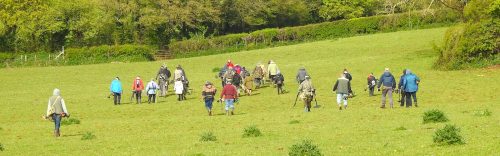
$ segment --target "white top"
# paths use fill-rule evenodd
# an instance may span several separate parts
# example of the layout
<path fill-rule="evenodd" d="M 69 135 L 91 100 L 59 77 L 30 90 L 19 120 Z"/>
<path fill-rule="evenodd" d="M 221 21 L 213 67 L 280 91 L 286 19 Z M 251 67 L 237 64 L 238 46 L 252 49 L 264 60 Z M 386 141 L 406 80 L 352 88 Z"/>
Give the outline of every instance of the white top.
<path fill-rule="evenodd" d="M 182 94 L 184 89 L 184 87 L 182 81 L 176 81 L 174 85 L 174 89 L 176 94 Z"/>

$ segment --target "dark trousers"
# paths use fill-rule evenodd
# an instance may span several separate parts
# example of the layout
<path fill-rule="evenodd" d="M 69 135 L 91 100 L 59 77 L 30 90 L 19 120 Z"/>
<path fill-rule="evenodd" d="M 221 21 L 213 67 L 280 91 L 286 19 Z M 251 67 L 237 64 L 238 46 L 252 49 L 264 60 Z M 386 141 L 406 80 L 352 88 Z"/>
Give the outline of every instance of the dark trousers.
<path fill-rule="evenodd" d="M 141 95 L 142 97 L 142 91 L 140 90 L 136 91 L 135 92 L 136 100 L 137 104 L 140 104 L 141 102 L 141 97 L 142 99 Z"/>
<path fill-rule="evenodd" d="M 373 85 L 373 87 L 369 87 L 369 96 L 374 96 L 374 92 L 375 88 Z"/>
<path fill-rule="evenodd" d="M 417 105 L 417 103 L 416 92 L 406 92 L 406 107 L 411 107 L 412 105 L 412 100 L 411 100 L 413 96 L 413 101 L 415 104 L 416 107 Z"/>
<path fill-rule="evenodd" d="M 117 93 L 113 92 L 114 99 L 114 103 L 115 105 L 119 105 L 121 102 L 121 93 Z"/>
<path fill-rule="evenodd" d="M 152 103 L 150 102 L 156 103 L 156 94 L 148 94 L 148 103 Z"/>
<path fill-rule="evenodd" d="M 205 100 L 205 106 L 208 111 L 211 111 L 212 109 L 214 98 L 205 98 L 204 102 Z"/>
<path fill-rule="evenodd" d="M 402 91 L 401 90 L 400 96 L 402 97 L 398 100 L 400 100 L 400 104 L 401 108 L 403 106 L 405 106 L 406 97 L 405 99 L 406 95 L 406 92 Z"/>
<path fill-rule="evenodd" d="M 278 94 L 283 94 L 283 84 L 277 84 L 277 88 Z"/>

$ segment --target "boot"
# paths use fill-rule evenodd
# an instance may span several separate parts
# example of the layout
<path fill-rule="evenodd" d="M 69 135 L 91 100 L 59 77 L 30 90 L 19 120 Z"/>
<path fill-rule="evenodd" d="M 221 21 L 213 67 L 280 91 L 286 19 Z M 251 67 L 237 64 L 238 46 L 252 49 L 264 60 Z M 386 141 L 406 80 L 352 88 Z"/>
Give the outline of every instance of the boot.
<path fill-rule="evenodd" d="M 414 106 L 417 107 L 418 107 L 417 102 L 413 102 L 415 103 Z"/>
<path fill-rule="evenodd" d="M 212 116 L 212 113 L 210 109 L 208 112 L 209 117 L 210 116 Z"/>
<path fill-rule="evenodd" d="M 342 110 L 342 106 L 340 104 L 339 106 L 339 110 Z"/>
<path fill-rule="evenodd" d="M 231 111 L 231 115 L 234 115 L 234 111 Z"/>
<path fill-rule="evenodd" d="M 347 105 L 344 105 L 344 109 L 347 109 Z"/>
<path fill-rule="evenodd" d="M 54 137 L 58 137 L 57 134 L 57 130 L 54 130 Z"/>

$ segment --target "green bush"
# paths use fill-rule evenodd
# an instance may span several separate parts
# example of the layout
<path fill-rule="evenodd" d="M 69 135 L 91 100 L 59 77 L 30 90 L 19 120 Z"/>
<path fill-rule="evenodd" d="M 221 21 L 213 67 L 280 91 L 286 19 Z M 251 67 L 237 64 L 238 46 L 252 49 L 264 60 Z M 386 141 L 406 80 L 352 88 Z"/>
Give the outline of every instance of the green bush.
<path fill-rule="evenodd" d="M 61 125 L 69 125 L 76 124 L 80 124 L 80 120 L 79 120 L 75 118 L 71 118 L 69 119 L 65 119 L 61 121 Z"/>
<path fill-rule="evenodd" d="M 460 129 L 455 126 L 456 125 L 451 125 L 447 124 L 443 129 L 440 129 L 436 131 L 433 137 L 433 141 L 438 144 L 441 145 L 463 144 L 464 144 L 464 142 L 462 138 L 459 133 L 460 133 Z"/>
<path fill-rule="evenodd" d="M 253 125 L 251 126 L 250 126 L 244 129 L 243 136 L 244 137 L 257 137 L 262 135 L 261 131 L 254 125 Z"/>
<path fill-rule="evenodd" d="M 289 156 L 322 156 L 320 149 L 316 146 L 317 145 L 312 144 L 311 140 L 302 140 L 301 142 L 291 146 L 289 149 Z"/>
<path fill-rule="evenodd" d="M 205 132 L 200 135 L 200 139 L 198 140 L 206 142 L 209 141 L 216 141 L 217 139 L 215 135 L 211 132 Z"/>
<path fill-rule="evenodd" d="M 82 137 L 81 140 L 90 140 L 96 138 L 96 136 L 90 132 L 86 132 Z"/>
<path fill-rule="evenodd" d="M 176 58 L 198 56 L 216 54 L 245 50 L 249 50 L 283 45 L 287 45 L 307 41 L 311 41 L 356 36 L 354 35 L 370 34 L 380 32 L 387 32 L 411 29 L 425 28 L 449 25 L 455 23 L 459 20 L 459 16 L 448 11 L 437 10 L 432 13 L 424 12 L 416 12 L 390 15 L 366 17 L 347 20 L 342 20 L 331 22 L 327 22 L 294 27 L 276 28 L 272 28 L 260 30 L 249 33 L 234 34 L 204 39 L 192 39 L 174 42 L 169 45 L 169 48 Z"/>
<path fill-rule="evenodd" d="M 69 65 L 90 64 L 103 63 L 107 63 L 116 61 L 121 62 L 129 62 L 150 61 L 154 61 L 154 54 L 156 53 L 155 48 L 149 46 L 143 45 L 121 45 L 115 46 L 103 45 L 101 46 L 90 47 L 78 48 L 69 48 L 65 51 L 66 55 L 67 63 Z"/>
<path fill-rule="evenodd" d="M 448 121 L 448 120 L 442 111 L 435 109 L 427 111 L 426 111 L 423 116 L 423 123 L 431 123 L 444 122 Z"/>
<path fill-rule="evenodd" d="M 3 144 L 0 143 L 0 151 L 4 151 L 5 150 Z"/>

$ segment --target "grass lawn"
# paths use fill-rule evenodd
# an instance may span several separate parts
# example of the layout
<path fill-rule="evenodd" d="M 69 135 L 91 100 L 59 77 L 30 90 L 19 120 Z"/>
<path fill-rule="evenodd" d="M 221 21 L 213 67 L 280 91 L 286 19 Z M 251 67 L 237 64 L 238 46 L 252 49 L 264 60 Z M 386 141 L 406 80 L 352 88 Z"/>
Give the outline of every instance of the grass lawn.
<path fill-rule="evenodd" d="M 498 92 L 500 88 L 500 70 L 496 68 L 455 71 L 436 71 L 431 67 L 438 55 L 431 47 L 432 43 L 440 43 L 446 28 L 430 29 L 379 34 L 307 43 L 273 48 L 210 56 L 154 62 L 105 64 L 57 67 L 0 69 L 0 88 L 3 88 L 0 99 L 0 143 L 5 149 L 0 155 L 214 155 L 287 155 L 289 146 L 308 138 L 320 148 L 324 155 L 498 155 L 500 151 L 500 100 Z M 241 98 L 240 103 L 236 105 L 236 115 L 228 117 L 221 114 L 220 104 L 214 103 L 215 116 L 208 117 L 199 94 L 203 83 L 207 80 L 220 84 L 212 69 L 223 65 L 227 59 L 251 69 L 260 61 L 275 60 L 285 77 L 286 89 L 289 93 L 278 96 L 275 89 L 271 87 L 259 89 L 254 96 Z M 129 103 L 132 80 L 139 74 L 146 82 L 154 76 L 163 62 L 171 69 L 178 64 L 183 65 L 195 94 L 189 95 L 187 101 L 177 102 L 175 95 L 159 99 L 159 103 L 153 105 Z M 421 78 L 420 90 L 417 95 L 420 107 L 408 109 L 404 108 L 380 109 L 380 92 L 374 97 L 368 97 L 368 93 L 363 91 L 368 73 L 374 72 L 378 79 L 385 67 L 389 67 L 398 80 L 403 68 L 409 68 Z M 45 113 L 47 102 L 54 88 L 60 88 L 72 118 L 78 118 L 82 123 L 62 127 L 62 137 L 56 139 L 52 135 L 53 123 L 42 120 L 40 116 Z M 298 84 L 293 80 L 299 66 L 305 66 L 311 76 L 317 91 L 319 108 L 314 108 L 311 113 L 304 113 L 301 101 L 292 109 Z M 343 68 L 348 68 L 353 76 L 353 90 L 359 95 L 349 101 L 349 109 L 338 111 L 332 87 Z M 433 143 L 432 136 L 437 129 L 442 128 L 446 124 L 454 124 L 461 128 L 466 144 L 450 146 L 438 146 Z M 120 76 L 124 87 L 123 105 L 115 107 L 107 97 L 110 83 L 114 76 Z M 445 123 L 422 124 L 422 114 L 429 109 L 441 109 L 450 120 Z M 259 137 L 242 138 L 243 129 L 254 124 L 263 134 Z M 214 142 L 199 142 L 200 135 L 210 130 L 218 139 Z M 82 136 L 89 131 L 96 136 L 90 140 L 81 140 Z M 491 116 L 476 116 L 477 111 L 492 111 Z M 147 100 L 143 94 L 143 101 Z"/>

